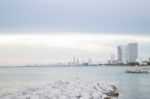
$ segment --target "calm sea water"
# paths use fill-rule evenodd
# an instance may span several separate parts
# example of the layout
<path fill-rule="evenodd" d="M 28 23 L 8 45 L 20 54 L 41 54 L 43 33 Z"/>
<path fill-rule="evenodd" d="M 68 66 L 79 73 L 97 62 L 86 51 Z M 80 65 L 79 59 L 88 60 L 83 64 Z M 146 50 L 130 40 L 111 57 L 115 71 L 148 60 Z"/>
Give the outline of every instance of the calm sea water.
<path fill-rule="evenodd" d="M 120 94 L 119 99 L 150 99 L 150 74 L 129 74 L 125 73 L 125 70 L 130 67 L 0 67 L 0 91 L 6 90 L 7 89 L 11 89 L 23 87 L 34 84 L 45 83 L 49 82 L 52 80 L 62 79 L 66 79 L 81 78 L 81 79 L 88 78 L 100 79 L 108 81 L 108 83 L 116 85 L 119 90 Z"/>

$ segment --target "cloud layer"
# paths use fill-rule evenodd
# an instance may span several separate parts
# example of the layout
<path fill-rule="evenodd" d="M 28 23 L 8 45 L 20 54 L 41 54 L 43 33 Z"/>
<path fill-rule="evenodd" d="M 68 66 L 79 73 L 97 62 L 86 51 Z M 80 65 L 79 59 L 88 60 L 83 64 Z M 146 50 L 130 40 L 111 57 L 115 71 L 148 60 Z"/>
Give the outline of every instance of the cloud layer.
<path fill-rule="evenodd" d="M 87 33 L 87 32 L 91 33 L 96 32 L 102 34 L 102 33 L 106 33 L 135 34 L 143 34 L 141 35 L 147 34 L 147 36 L 150 32 L 150 15 L 149 11 L 150 7 L 150 1 L 148 0 L 120 0 L 110 0 L 112 1 L 104 0 L 50 0 L 10 0 L 1 0 L 0 3 L 0 14 L 1 12 L 0 21 L 0 32 L 2 33 L 21 32 L 26 32 L 26 33 L 30 32 L 34 33 L 41 32 L 67 32 L 71 33 L 76 32 L 83 32 Z"/>

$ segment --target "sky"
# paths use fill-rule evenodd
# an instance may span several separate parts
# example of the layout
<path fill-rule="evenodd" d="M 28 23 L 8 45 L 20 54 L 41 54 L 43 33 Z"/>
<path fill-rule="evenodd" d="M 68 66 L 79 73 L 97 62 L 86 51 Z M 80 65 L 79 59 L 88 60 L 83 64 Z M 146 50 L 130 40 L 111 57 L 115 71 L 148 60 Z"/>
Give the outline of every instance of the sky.
<path fill-rule="evenodd" d="M 32 63 L 41 63 L 45 64 L 50 63 L 71 61 L 73 57 L 77 57 L 82 59 L 86 59 L 91 58 L 97 62 L 103 62 L 109 59 L 110 54 L 116 54 L 116 49 L 117 45 L 130 43 L 131 42 L 135 42 L 139 43 L 139 57 L 143 59 L 147 59 L 150 55 L 150 40 L 149 42 L 150 34 L 150 0 L 1 0 L 0 3 L 0 65 L 18 65 Z"/>

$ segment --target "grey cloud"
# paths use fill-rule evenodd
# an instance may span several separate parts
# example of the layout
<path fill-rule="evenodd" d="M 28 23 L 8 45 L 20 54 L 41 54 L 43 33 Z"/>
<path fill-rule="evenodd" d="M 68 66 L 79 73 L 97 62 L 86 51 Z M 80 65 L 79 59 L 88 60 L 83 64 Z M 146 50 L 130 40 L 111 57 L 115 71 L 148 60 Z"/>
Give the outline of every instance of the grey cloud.
<path fill-rule="evenodd" d="M 150 7 L 150 1 L 148 0 L 114 0 L 87 0 L 36 0 L 6 0 L 4 1 L 0 1 L 0 14 L 1 12 L 0 20 L 0 31 L 1 33 L 12 32 L 86 32 L 93 33 L 91 32 L 104 33 L 119 33 L 140 34 L 144 33 L 145 34 L 149 34 L 150 32 L 150 15 L 149 11 Z"/>

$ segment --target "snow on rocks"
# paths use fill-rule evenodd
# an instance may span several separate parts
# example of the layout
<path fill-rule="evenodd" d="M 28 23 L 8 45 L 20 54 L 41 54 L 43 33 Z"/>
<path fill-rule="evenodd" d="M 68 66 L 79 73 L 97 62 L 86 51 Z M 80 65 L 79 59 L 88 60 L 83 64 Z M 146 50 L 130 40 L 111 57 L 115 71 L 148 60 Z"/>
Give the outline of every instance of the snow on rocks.
<path fill-rule="evenodd" d="M 51 83 L 36 87 L 37 86 L 30 87 L 23 89 L 21 89 L 16 92 L 10 92 L 3 94 L 0 95 L 0 99 L 111 99 L 113 97 L 118 97 L 118 91 L 116 87 L 111 85 L 109 85 L 103 82 L 98 80 L 84 79 L 75 79 L 71 80 L 59 80 L 52 83 Z"/>

